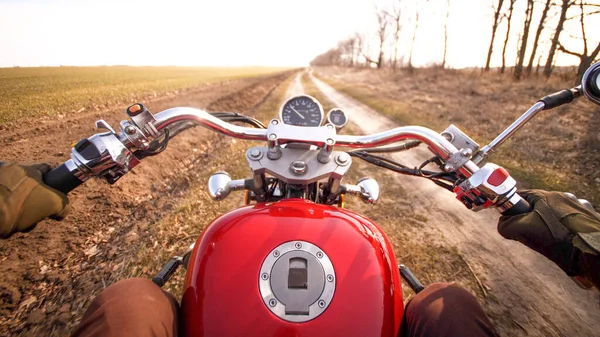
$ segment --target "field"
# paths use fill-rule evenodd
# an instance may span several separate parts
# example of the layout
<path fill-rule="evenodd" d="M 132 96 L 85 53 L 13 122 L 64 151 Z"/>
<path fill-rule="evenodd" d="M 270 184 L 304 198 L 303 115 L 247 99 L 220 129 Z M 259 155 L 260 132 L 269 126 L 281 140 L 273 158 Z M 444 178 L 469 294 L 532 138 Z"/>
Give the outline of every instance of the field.
<path fill-rule="evenodd" d="M 102 289 L 119 280 L 131 277 L 152 277 L 171 256 L 181 254 L 212 219 L 242 204 L 243 194 L 235 192 L 219 204 L 211 200 L 206 190 L 206 182 L 211 173 L 225 169 L 235 179 L 248 178 L 248 169 L 243 157 L 251 142 L 238 141 L 197 128 L 189 130 L 170 141 L 168 149 L 159 156 L 148 158 L 113 186 L 92 179 L 68 195 L 73 211 L 63 222 L 43 221 L 32 232 L 16 234 L 0 243 L 0 335 L 36 335 L 65 336 L 76 326 L 90 302 Z M 362 176 L 375 177 L 381 183 L 382 197 L 380 203 L 372 207 L 347 197 L 347 208 L 369 217 L 379 224 L 390 239 L 399 262 L 406 263 L 425 284 L 436 282 L 456 282 L 476 296 L 502 336 L 525 335 L 540 336 L 585 335 L 597 328 L 597 312 L 588 308 L 589 293 L 575 293 L 572 282 L 534 253 L 526 252 L 514 262 L 506 253 L 522 254 L 519 244 L 501 239 L 494 231 L 497 217 L 467 211 L 452 196 L 431 194 L 432 186 L 378 169 L 356 160 L 345 181 L 353 184 Z M 203 107 L 210 111 L 235 111 L 254 116 L 264 122 L 276 116 L 283 99 L 292 94 L 305 92 L 319 98 L 326 110 L 335 106 L 305 72 L 266 68 L 221 69 L 108 67 L 96 68 L 15 69 L 11 79 L 0 78 L 0 95 L 20 87 L 11 97 L 21 112 L 9 116 L 5 109 L 0 134 L 0 160 L 60 163 L 67 159 L 71 144 L 94 133 L 93 122 L 101 117 L 114 126 L 125 117 L 123 111 L 132 101 L 141 101 L 154 112 L 175 106 Z M 454 122 L 482 143 L 496 133 L 531 102 L 555 84 L 529 82 L 511 87 L 488 78 L 459 72 L 435 73 L 439 82 L 431 82 L 432 70 L 402 74 L 323 68 L 315 70 L 317 76 L 389 117 L 399 124 L 419 124 L 442 130 L 449 121 Z M 528 184 L 563 182 L 565 166 L 559 159 L 550 164 L 537 157 L 524 165 L 518 162 L 531 151 L 508 142 L 497 157 Z M 560 124 L 564 115 L 570 116 L 575 141 L 590 133 L 594 110 L 579 102 L 580 113 L 558 111 L 558 115 L 540 116 L 538 129 L 528 129 L 522 142 L 532 142 L 558 150 L 566 147 L 567 142 L 532 134 Z M 181 295 L 184 272 L 181 268 L 164 288 L 177 297 Z M 342 132 L 350 134 L 361 132 L 359 120 L 352 121 Z M 27 111 L 26 106 L 43 104 L 44 110 Z M 405 301 L 414 295 L 404 284 Z M 543 275 L 534 275 L 540 266 L 549 271 Z M 554 306 L 566 297 L 574 303 Z M 574 181 L 587 182 L 585 175 L 577 175 Z M 42 82 L 52 93 L 36 89 Z M 98 100 L 89 101 L 87 90 Z M 571 150 L 570 155 L 578 156 L 579 152 Z M 591 301 L 597 306 L 597 295 Z M 525 262 L 527 269 L 518 269 Z"/>
<path fill-rule="evenodd" d="M 164 94 L 177 94 L 182 90 L 199 85 L 213 82 L 262 75 L 282 71 L 282 68 L 251 67 L 244 68 L 188 67 L 142 67 L 115 66 L 105 67 L 0 68 L 0 125 L 25 117 L 61 115 L 62 116 L 88 110 L 100 110 L 116 104 L 139 101 L 143 98 L 160 96 Z"/>

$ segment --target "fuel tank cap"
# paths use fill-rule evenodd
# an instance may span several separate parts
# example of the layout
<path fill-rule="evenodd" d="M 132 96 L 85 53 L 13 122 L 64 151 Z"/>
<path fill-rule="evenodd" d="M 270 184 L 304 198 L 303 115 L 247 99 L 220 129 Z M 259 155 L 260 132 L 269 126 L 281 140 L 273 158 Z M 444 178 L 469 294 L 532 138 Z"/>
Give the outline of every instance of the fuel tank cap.
<path fill-rule="evenodd" d="M 336 278 L 333 266 L 329 258 L 322 249 L 311 243 L 303 241 L 291 241 L 282 244 L 271 251 L 262 264 L 259 276 L 259 288 L 263 301 L 268 309 L 275 315 L 284 320 L 292 322 L 304 322 L 314 319 L 323 313 L 329 305 L 335 292 Z"/>

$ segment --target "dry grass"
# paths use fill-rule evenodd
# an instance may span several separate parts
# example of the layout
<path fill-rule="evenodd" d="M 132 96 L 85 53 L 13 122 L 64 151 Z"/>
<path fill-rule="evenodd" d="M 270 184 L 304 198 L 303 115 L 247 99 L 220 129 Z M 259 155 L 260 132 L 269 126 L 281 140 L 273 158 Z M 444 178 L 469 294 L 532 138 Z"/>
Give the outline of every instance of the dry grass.
<path fill-rule="evenodd" d="M 139 67 L 115 66 L 113 67 L 82 67 L 0 68 L 0 125 L 26 117 L 75 113 L 88 109 L 96 110 L 114 105 L 139 101 L 146 97 L 168 94 L 178 94 L 180 90 L 207 83 L 245 77 L 250 77 L 283 71 L 283 68 L 254 67 L 239 68 L 193 67 Z"/>
<path fill-rule="evenodd" d="M 393 72 L 363 69 L 321 68 L 316 71 L 317 76 L 339 90 L 388 115 L 401 124 L 413 124 L 426 126 L 442 132 L 451 122 L 459 127 L 482 145 L 489 142 L 531 105 L 544 95 L 572 86 L 570 81 L 559 78 L 544 79 L 537 78 L 516 82 L 496 74 L 481 74 L 477 71 L 464 70 L 416 69 L 412 72 L 404 71 Z M 507 168 L 523 187 L 570 191 L 600 206 L 600 139 L 597 134 L 600 127 L 600 108 L 582 99 L 576 103 L 541 113 L 495 153 L 490 160 Z"/>

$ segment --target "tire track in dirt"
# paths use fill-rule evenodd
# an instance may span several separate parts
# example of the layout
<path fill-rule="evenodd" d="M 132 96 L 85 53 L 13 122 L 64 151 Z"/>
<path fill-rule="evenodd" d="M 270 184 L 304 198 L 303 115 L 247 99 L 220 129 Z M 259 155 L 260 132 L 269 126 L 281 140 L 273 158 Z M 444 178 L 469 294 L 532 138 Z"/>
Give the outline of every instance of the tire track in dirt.
<path fill-rule="evenodd" d="M 288 88 L 285 95 L 285 98 L 288 99 L 294 96 L 301 95 L 305 93 L 301 80 L 303 73 L 304 72 L 299 72 L 294 78 L 294 79 Z"/>
<path fill-rule="evenodd" d="M 441 233 L 448 244 L 458 247 L 465 259 L 489 289 L 489 293 L 483 304 L 487 312 L 502 335 L 563 336 L 600 336 L 600 314 L 597 291 L 585 291 L 580 289 L 566 277 L 562 271 L 552 263 L 519 243 L 503 239 L 496 231 L 498 215 L 494 210 L 476 213 L 466 210 L 451 194 L 444 191 L 434 184 L 418 178 L 396 175 L 395 179 L 407 192 L 406 199 L 414 201 L 414 209 L 422 213 L 431 214 L 428 231 L 435 238 Z M 345 111 L 353 122 L 366 134 L 383 131 L 399 125 L 370 108 L 342 94 L 310 75 L 316 86 L 327 98 Z M 394 159 L 404 163 L 419 164 L 432 155 L 424 149 L 395 155 Z"/>
<path fill-rule="evenodd" d="M 43 221 L 30 233 L 19 233 L 6 240 L 0 240 L 0 271 L 4 277 L 0 280 L 0 335 L 40 335 L 63 336 L 75 326 L 92 298 L 103 288 L 120 279 L 129 277 L 139 261 L 131 260 L 136 247 L 153 234 L 152 225 L 168 212 L 189 187 L 205 179 L 194 173 L 193 165 L 206 165 L 226 142 L 224 137 L 217 137 L 200 127 L 188 131 L 172 140 L 168 149 L 159 156 L 147 159 L 112 187 L 98 180 L 91 180 L 69 195 L 73 211 L 63 222 Z M 69 145 L 74 141 L 93 134 L 93 120 L 103 118 L 113 125 L 125 117 L 121 108 L 63 118 L 58 121 L 48 121 L 46 128 L 40 130 L 26 123 L 9 136 L 18 139 L 6 141 L 0 149 L 0 159 L 20 161 L 28 160 L 58 162 L 67 159 Z M 212 110 L 231 110 L 250 114 L 279 84 L 289 77 L 291 73 L 274 75 L 210 85 L 179 95 L 144 103 L 154 112 L 175 106 L 208 107 Z"/>

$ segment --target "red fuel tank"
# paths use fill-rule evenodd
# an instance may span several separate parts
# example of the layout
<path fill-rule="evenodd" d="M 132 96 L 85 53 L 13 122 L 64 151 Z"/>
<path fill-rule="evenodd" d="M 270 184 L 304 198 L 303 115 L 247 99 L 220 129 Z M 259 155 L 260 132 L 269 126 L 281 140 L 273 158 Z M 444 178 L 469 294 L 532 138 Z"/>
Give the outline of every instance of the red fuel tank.
<path fill-rule="evenodd" d="M 403 313 L 403 306 L 400 275 L 391 245 L 381 229 L 370 220 L 358 214 L 339 208 L 317 204 L 301 199 L 289 199 L 273 203 L 246 206 L 219 217 L 206 228 L 197 241 L 188 266 L 182 301 L 182 319 L 186 336 L 397 336 Z M 327 307 L 320 315 L 306 322 L 298 323 L 283 319 L 275 315 L 263 300 L 259 284 L 261 279 L 261 268 L 267 257 L 273 255 L 273 249 L 286 243 L 299 241 L 309 243 L 317 247 L 328 257 L 335 272 L 335 290 Z"/>

